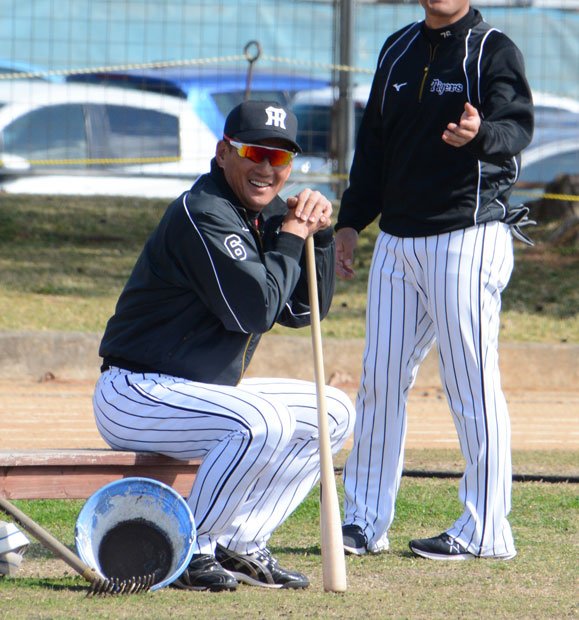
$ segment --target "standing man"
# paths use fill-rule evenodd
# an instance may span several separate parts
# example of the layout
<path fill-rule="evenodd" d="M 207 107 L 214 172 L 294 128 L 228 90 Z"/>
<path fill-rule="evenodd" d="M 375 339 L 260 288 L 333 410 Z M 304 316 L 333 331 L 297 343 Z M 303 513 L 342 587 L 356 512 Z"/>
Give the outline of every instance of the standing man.
<path fill-rule="evenodd" d="M 458 493 L 465 512 L 441 535 L 409 542 L 414 554 L 437 560 L 460 560 L 478 557 L 511 559 L 516 553 L 508 517 L 511 505 L 510 423 L 505 399 L 501 390 L 498 361 L 500 297 L 513 268 L 512 233 L 518 236 L 529 209 L 509 207 L 509 195 L 519 173 L 519 152 L 529 144 L 533 129 L 533 105 L 520 51 L 506 35 L 488 25 L 466 0 L 420 0 L 426 18 L 393 34 L 383 46 L 358 137 L 349 186 L 344 194 L 336 226 L 336 274 L 345 279 L 354 278 L 353 259 L 359 233 L 379 215 L 379 231 L 369 276 L 365 347 L 353 447 L 344 470 L 345 494 L 344 545 L 347 552 L 361 554 L 386 550 L 403 466 L 407 398 L 419 367 L 435 340 L 438 348 L 440 373 L 466 464 Z"/>
<path fill-rule="evenodd" d="M 293 328 L 310 324 L 310 312 L 304 255 L 305 238 L 314 235 L 321 317 L 328 312 L 334 289 L 334 249 L 331 203 L 318 192 L 306 190 L 284 202 L 278 195 L 290 175 L 294 155 L 301 150 L 296 142 L 297 118 L 277 102 L 247 101 L 230 111 L 209 172 L 172 203 L 146 243 L 108 323 L 99 351 L 104 363 L 94 394 L 95 421 L 103 438 L 113 449 L 150 451 L 182 459 L 203 458 L 188 501 L 194 516 L 197 533 L 193 560 L 175 585 L 192 590 L 234 590 L 240 582 L 271 588 L 305 588 L 310 583 L 305 575 L 282 568 L 266 547 L 272 533 L 304 499 L 319 478 L 319 456 L 316 391 L 314 383 L 287 379 L 242 379 L 261 336 L 277 322 Z M 354 409 L 347 395 L 328 386 L 328 412 L 332 449 L 337 452 L 353 429 Z M 288 371 L 300 362 L 287 359 Z"/>

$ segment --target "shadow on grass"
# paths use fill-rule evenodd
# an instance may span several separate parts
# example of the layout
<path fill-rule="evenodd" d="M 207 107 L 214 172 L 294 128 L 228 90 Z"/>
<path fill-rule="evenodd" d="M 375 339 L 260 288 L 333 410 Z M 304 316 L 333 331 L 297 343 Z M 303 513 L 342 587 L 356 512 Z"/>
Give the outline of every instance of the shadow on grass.
<path fill-rule="evenodd" d="M 28 589 L 31 588 L 35 588 L 41 590 L 51 590 L 57 592 L 85 592 L 88 597 L 90 585 L 88 582 L 85 584 L 80 584 L 62 583 L 63 580 L 42 578 L 30 578 L 26 578 L 13 580 L 12 585 Z M 66 580 L 71 579 L 67 577 Z"/>
<path fill-rule="evenodd" d="M 288 546 L 272 546 L 270 549 L 275 556 L 278 553 L 284 554 L 305 555 L 321 555 L 321 548 L 317 545 L 310 546 L 302 546 L 298 547 Z"/>

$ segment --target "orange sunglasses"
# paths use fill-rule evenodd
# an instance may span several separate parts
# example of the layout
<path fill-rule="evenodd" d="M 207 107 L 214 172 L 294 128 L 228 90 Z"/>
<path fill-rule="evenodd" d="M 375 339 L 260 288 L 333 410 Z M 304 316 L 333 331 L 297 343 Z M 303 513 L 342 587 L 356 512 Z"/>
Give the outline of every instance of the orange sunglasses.
<path fill-rule="evenodd" d="M 272 166 L 287 166 L 297 154 L 291 151 L 279 148 L 252 144 L 247 144 L 235 141 L 224 135 L 224 139 L 235 148 L 239 156 L 243 158 L 247 158 L 256 163 L 260 163 L 267 158 Z"/>

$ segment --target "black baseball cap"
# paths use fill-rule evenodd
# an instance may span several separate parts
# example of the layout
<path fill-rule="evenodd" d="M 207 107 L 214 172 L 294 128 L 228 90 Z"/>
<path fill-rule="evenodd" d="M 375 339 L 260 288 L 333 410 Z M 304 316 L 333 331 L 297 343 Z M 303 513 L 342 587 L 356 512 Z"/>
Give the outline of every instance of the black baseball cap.
<path fill-rule="evenodd" d="M 248 100 L 243 102 L 231 110 L 225 122 L 224 135 L 232 139 L 247 143 L 253 143 L 270 138 L 282 139 L 290 144 L 292 150 L 298 153 L 303 152 L 296 141 L 297 133 L 297 119 L 293 112 L 277 102 L 271 101 Z"/>

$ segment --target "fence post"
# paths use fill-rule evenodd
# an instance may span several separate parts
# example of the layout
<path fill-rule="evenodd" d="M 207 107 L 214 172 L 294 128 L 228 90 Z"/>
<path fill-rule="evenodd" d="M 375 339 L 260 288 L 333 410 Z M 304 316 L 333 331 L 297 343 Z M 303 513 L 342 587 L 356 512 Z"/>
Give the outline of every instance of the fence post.
<path fill-rule="evenodd" d="M 337 196 L 340 198 L 347 184 L 346 176 L 349 172 L 353 153 L 355 128 L 354 123 L 354 106 L 352 89 L 353 83 L 353 72 L 341 70 L 338 73 L 338 99 L 336 103 L 336 111 L 332 120 L 336 125 L 332 128 L 337 140 L 336 149 L 337 171 L 339 176 Z M 353 49 L 354 17 L 354 7 L 356 0 L 337 0 L 335 4 L 336 10 L 340 13 L 335 22 L 340 31 L 336 41 L 339 41 L 339 60 L 338 64 L 352 68 L 354 64 Z"/>

